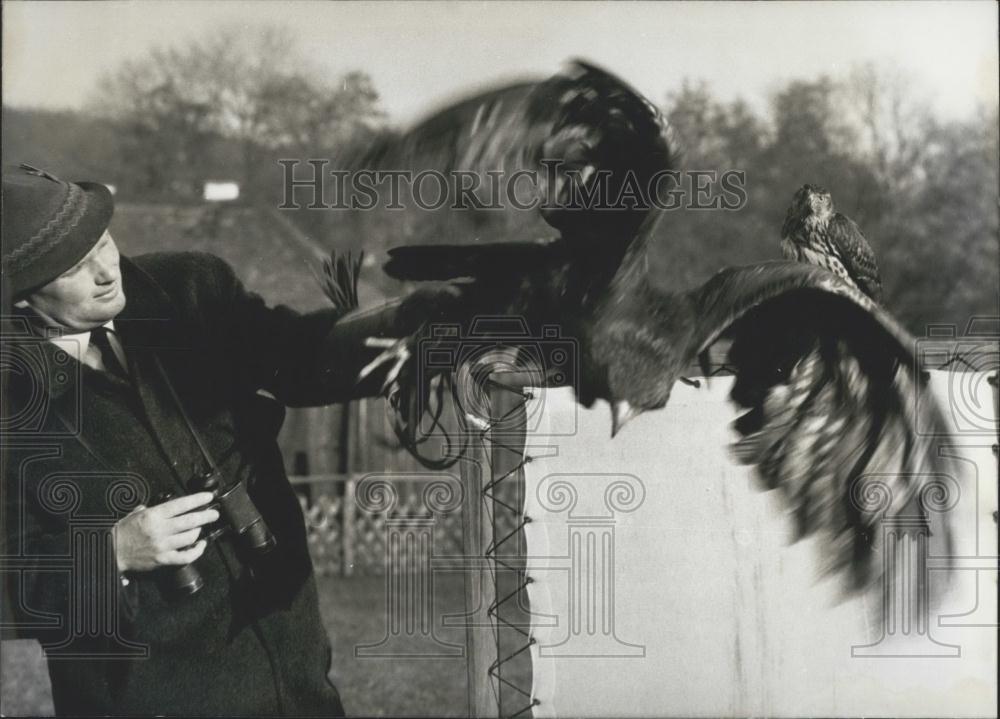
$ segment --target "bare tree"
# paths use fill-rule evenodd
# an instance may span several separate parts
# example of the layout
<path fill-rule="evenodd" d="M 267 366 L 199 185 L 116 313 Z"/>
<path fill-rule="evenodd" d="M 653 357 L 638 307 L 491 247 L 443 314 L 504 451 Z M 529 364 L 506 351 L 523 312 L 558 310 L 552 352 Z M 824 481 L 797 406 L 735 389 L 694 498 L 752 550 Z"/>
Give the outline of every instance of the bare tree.
<path fill-rule="evenodd" d="M 178 47 L 155 48 L 144 57 L 124 64 L 100 82 L 90 104 L 91 111 L 119 122 L 123 132 L 123 150 L 140 170 L 140 180 L 148 190 L 170 191 L 176 184 L 189 185 L 193 177 L 203 177 L 213 140 L 222 140 L 236 146 L 244 195 L 256 196 L 263 167 L 277 150 L 322 153 L 341 143 L 360 127 L 383 121 L 376 91 L 366 74 L 356 71 L 334 81 L 326 80 L 323 72 L 305 60 L 287 28 L 264 26 L 249 30 L 231 27 Z"/>
<path fill-rule="evenodd" d="M 914 97 L 911 81 L 897 68 L 867 63 L 854 67 L 839 88 L 845 118 L 858 129 L 855 152 L 868 165 L 879 181 L 882 190 L 898 199 L 912 194 L 923 180 L 920 168 L 929 149 L 928 138 L 933 132 L 932 116 L 926 103 Z"/>

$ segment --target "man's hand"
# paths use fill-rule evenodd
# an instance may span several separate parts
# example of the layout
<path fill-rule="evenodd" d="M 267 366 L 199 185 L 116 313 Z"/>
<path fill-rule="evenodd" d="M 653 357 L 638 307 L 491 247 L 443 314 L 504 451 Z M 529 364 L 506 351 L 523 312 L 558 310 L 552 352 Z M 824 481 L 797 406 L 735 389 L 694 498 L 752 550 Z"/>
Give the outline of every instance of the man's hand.
<path fill-rule="evenodd" d="M 138 506 L 129 514 L 117 522 L 114 528 L 116 558 L 119 572 L 134 571 L 148 571 L 165 565 L 185 565 L 197 559 L 205 551 L 206 541 L 198 539 L 202 526 L 218 521 L 219 513 L 214 509 L 198 509 L 212 502 L 213 496 L 212 492 L 200 492 L 167 501 L 153 507 Z"/>

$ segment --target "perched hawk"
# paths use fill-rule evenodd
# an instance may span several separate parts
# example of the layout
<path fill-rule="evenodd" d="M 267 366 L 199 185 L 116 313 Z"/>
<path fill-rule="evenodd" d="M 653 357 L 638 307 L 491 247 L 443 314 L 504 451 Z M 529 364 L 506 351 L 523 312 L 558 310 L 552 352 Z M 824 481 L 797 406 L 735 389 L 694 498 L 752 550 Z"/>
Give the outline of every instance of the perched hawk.
<path fill-rule="evenodd" d="M 882 284 L 874 251 L 855 222 L 835 210 L 830 193 L 819 187 L 807 184 L 796 192 L 782 229 L 782 249 L 784 258 L 821 266 L 851 282 L 877 303 L 882 301 Z"/>

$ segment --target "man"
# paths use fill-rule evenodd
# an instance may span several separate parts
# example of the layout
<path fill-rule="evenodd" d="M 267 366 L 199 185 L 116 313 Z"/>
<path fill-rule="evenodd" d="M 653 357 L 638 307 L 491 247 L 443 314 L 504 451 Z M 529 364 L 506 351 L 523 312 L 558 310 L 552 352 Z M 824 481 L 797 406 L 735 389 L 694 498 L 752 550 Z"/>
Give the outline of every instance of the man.
<path fill-rule="evenodd" d="M 438 302 L 456 299 L 458 289 L 416 294 L 376 312 L 339 315 L 333 310 L 301 315 L 283 307 L 271 308 L 245 289 L 223 260 L 204 254 L 168 253 L 122 258 L 107 228 L 114 207 L 110 193 L 100 184 L 66 182 L 23 164 L 3 176 L 3 280 L 6 296 L 4 438 L 5 572 L 11 593 L 2 620 L 45 645 L 57 714 L 342 715 L 338 690 L 327 680 L 331 652 L 320 617 L 303 519 L 274 438 L 283 418 L 282 405 L 324 404 L 376 391 L 378 379 L 356 387 L 357 371 L 373 358 L 362 339 L 371 335 L 400 336 L 415 329 Z"/>

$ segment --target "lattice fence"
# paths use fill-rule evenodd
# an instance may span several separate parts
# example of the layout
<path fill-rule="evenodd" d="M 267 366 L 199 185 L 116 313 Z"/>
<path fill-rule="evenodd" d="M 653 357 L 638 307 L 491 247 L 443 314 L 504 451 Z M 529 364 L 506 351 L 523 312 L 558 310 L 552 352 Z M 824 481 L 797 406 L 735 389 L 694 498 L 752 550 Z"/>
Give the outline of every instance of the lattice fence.
<path fill-rule="evenodd" d="M 388 541 L 395 529 L 408 523 L 430 524 L 431 550 L 435 556 L 459 556 L 463 554 L 463 521 L 460 502 L 440 503 L 428 494 L 446 478 L 459 493 L 463 490 L 457 477 L 436 473 L 397 476 L 384 474 L 305 476 L 292 477 L 305 516 L 309 545 L 317 574 L 325 575 L 380 575 L 385 573 Z M 371 487 L 367 494 L 379 493 L 376 502 L 364 497 L 366 484 Z M 509 519 L 510 527 L 497 528 L 508 532 L 514 528 L 514 519 Z"/>

